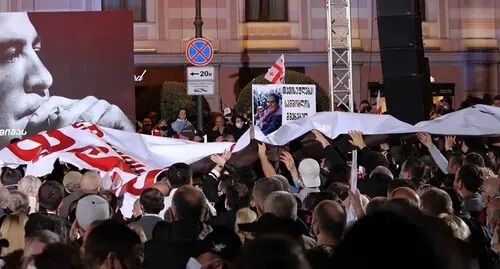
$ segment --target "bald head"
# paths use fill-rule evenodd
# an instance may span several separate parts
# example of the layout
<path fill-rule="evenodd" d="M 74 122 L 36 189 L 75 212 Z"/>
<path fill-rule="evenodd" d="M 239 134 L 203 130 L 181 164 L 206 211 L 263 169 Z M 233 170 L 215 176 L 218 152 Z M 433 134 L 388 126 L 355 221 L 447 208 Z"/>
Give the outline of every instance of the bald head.
<path fill-rule="evenodd" d="M 372 199 L 371 199 L 367 205 L 365 210 L 366 212 L 366 214 L 372 214 L 382 209 L 384 206 L 387 199 L 386 197 L 376 197 Z"/>
<path fill-rule="evenodd" d="M 82 176 L 81 183 L 81 188 L 82 192 L 90 194 L 95 194 L 99 193 L 99 192 L 102 187 L 102 179 L 98 172 L 94 171 L 88 171 Z"/>
<path fill-rule="evenodd" d="M 202 191 L 192 186 L 188 185 L 185 185 L 177 189 L 177 190 L 173 196 L 172 201 L 172 209 L 174 212 L 176 220 L 200 220 L 206 212 L 206 199 Z"/>
<path fill-rule="evenodd" d="M 154 188 L 158 190 L 162 193 L 163 196 L 168 196 L 170 190 L 169 186 L 165 183 L 159 182 L 155 182 L 157 183 L 153 184 L 152 188 Z"/>
<path fill-rule="evenodd" d="M 343 207 L 337 202 L 329 200 L 326 200 L 319 203 L 315 208 L 313 212 L 313 231 L 317 236 L 322 235 L 335 240 L 341 240 L 343 236 L 347 218 L 346 213 Z"/>
<path fill-rule="evenodd" d="M 406 199 L 413 203 L 415 205 L 419 207 L 420 207 L 420 199 L 417 193 L 412 189 L 408 187 L 400 187 L 393 190 L 390 195 L 390 199 L 395 199 L 399 198 Z"/>
<path fill-rule="evenodd" d="M 284 218 L 295 220 L 297 219 L 297 200 L 292 194 L 285 191 L 275 191 L 268 195 L 264 203 L 264 213 L 271 213 L 279 217 Z"/>

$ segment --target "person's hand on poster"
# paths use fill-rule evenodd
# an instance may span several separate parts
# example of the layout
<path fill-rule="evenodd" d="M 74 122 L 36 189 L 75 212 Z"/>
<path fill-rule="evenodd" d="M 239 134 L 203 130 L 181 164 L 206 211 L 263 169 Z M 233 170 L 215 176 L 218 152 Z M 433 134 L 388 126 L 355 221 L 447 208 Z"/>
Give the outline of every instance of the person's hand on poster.
<path fill-rule="evenodd" d="M 118 107 L 110 104 L 104 100 L 100 100 L 92 96 L 89 96 L 79 100 L 70 99 L 58 96 L 52 96 L 35 111 L 31 117 L 26 127 L 28 134 L 32 134 L 49 129 L 55 129 L 68 126 L 78 121 L 84 121 L 106 127 L 128 131 L 134 131 L 134 127 L 130 121 Z"/>

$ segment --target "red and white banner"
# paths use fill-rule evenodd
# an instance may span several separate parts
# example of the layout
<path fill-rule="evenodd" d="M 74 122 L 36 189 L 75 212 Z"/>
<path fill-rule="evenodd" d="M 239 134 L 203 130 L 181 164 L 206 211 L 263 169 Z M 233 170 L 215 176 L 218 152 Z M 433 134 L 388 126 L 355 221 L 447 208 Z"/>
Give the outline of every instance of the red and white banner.
<path fill-rule="evenodd" d="M 158 175 L 172 164 L 178 162 L 192 163 L 210 155 L 221 153 L 225 150 L 239 151 L 247 146 L 252 139 L 273 145 L 284 145 L 313 129 L 317 129 L 330 138 L 334 138 L 351 130 L 357 130 L 367 135 L 388 134 L 399 134 L 421 132 L 446 135 L 500 135 L 500 108 L 482 105 L 472 107 L 448 114 L 433 120 L 419 123 L 414 126 L 400 121 L 389 115 L 364 114 L 340 112 L 320 112 L 313 116 L 284 124 L 281 128 L 266 137 L 258 127 L 252 127 L 240 138 L 236 144 L 228 142 L 214 143 L 199 143 L 183 140 L 137 134 L 98 126 L 87 123 L 76 123 L 71 126 L 42 133 L 8 146 L 0 151 L 0 166 L 27 164 L 26 175 L 43 176 L 52 172 L 54 163 L 58 158 L 60 162 L 70 163 L 78 167 L 100 171 L 103 178 L 103 187 L 125 195 L 125 199 L 122 211 L 126 217 L 131 216 L 132 204 L 143 189 L 153 185 Z"/>
<path fill-rule="evenodd" d="M 281 56 L 269 69 L 264 78 L 273 84 L 285 84 L 285 79 L 284 81 L 285 75 L 285 66 L 284 55 L 281 55 Z"/>
<path fill-rule="evenodd" d="M 185 140 L 173 139 L 144 135 L 106 128 L 83 122 L 79 122 L 67 127 L 42 133 L 8 146 L 0 151 L 0 161 L 3 166 L 27 164 L 26 175 L 43 176 L 52 172 L 55 161 L 72 164 L 82 169 L 99 170 L 103 179 L 103 187 L 114 191 L 118 194 L 125 194 L 124 209 L 124 216 L 130 216 L 133 203 L 142 190 L 154 184 L 158 175 L 172 164 L 178 162 L 192 163 L 204 157 L 230 149 L 233 143 L 210 143 L 202 144 Z"/>

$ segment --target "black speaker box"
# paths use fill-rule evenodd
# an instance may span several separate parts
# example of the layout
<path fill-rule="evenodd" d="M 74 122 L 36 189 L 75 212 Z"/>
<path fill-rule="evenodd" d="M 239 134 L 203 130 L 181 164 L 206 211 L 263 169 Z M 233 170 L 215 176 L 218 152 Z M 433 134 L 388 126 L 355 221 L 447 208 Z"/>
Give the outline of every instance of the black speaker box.
<path fill-rule="evenodd" d="M 421 74 L 425 74 L 426 68 L 424 53 L 423 49 L 411 48 L 401 48 L 397 49 L 384 49 L 380 51 L 383 77 L 385 78 L 392 77 L 406 77 L 413 76 Z"/>
<path fill-rule="evenodd" d="M 380 49 L 414 47 L 420 48 L 424 46 L 423 42 L 422 25 L 421 19 L 415 16 L 386 16 L 384 17 L 378 17 L 377 21 L 379 34 L 379 41 Z"/>
<path fill-rule="evenodd" d="M 376 4 L 377 6 L 377 17 L 386 16 L 399 16 L 410 15 L 414 16 L 421 17 L 421 11 L 420 0 L 377 0 Z"/>
<path fill-rule="evenodd" d="M 387 113 L 404 122 L 411 124 L 415 124 L 421 121 L 428 120 L 432 106 L 432 95 L 429 76 L 425 75 L 417 75 L 419 76 L 392 78 L 384 78 L 384 94 L 386 99 Z"/>

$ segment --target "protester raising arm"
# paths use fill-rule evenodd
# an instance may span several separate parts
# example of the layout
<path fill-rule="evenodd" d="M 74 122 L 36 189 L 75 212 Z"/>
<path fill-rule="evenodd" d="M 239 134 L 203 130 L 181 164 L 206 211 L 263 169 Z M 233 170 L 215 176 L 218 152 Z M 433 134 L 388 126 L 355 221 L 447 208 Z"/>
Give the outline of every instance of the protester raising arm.
<path fill-rule="evenodd" d="M 214 154 L 209 157 L 216 165 L 210 172 L 203 183 L 203 191 L 207 197 L 210 202 L 216 202 L 218 197 L 218 190 L 219 178 L 224 170 L 225 170 L 231 173 L 236 169 L 227 163 L 232 155 L 230 151 L 226 151 L 220 155 Z"/>
<path fill-rule="evenodd" d="M 270 177 L 276 175 L 276 171 L 269 160 L 267 156 L 266 150 L 267 150 L 266 144 L 262 143 L 258 143 L 258 154 L 261 164 L 263 172 L 265 177 Z"/>
<path fill-rule="evenodd" d="M 299 173 L 295 164 L 295 162 L 292 156 L 289 152 L 285 151 L 281 153 L 280 160 L 282 162 L 283 162 L 289 171 L 291 175 L 294 185 L 295 188 L 299 189 L 300 186 L 300 182 Z"/>
<path fill-rule="evenodd" d="M 329 169 L 336 166 L 345 164 L 343 159 L 339 153 L 335 148 L 334 146 L 329 143 L 329 142 L 320 131 L 316 130 L 312 130 L 312 132 L 315 136 L 317 141 L 322 144 L 322 145 L 324 149 L 324 153 L 325 159 Z"/>
<path fill-rule="evenodd" d="M 358 131 L 351 131 L 348 133 L 351 139 L 349 141 L 353 146 L 359 149 L 358 154 L 358 164 L 366 169 L 367 174 L 371 173 L 377 166 L 382 166 L 389 167 L 389 162 L 385 156 L 382 153 L 373 151 L 368 148 L 363 139 L 363 134 Z"/>
<path fill-rule="evenodd" d="M 448 161 L 445 156 L 443 156 L 437 147 L 433 144 L 431 135 L 427 133 L 417 133 L 417 137 L 420 142 L 425 146 L 426 146 L 433 159 L 436 163 L 441 171 L 445 174 L 448 174 L 447 168 L 448 166 Z M 445 143 L 445 147 L 446 151 L 451 150 L 450 141 L 454 141 L 454 138 L 450 137 L 446 137 Z"/>

